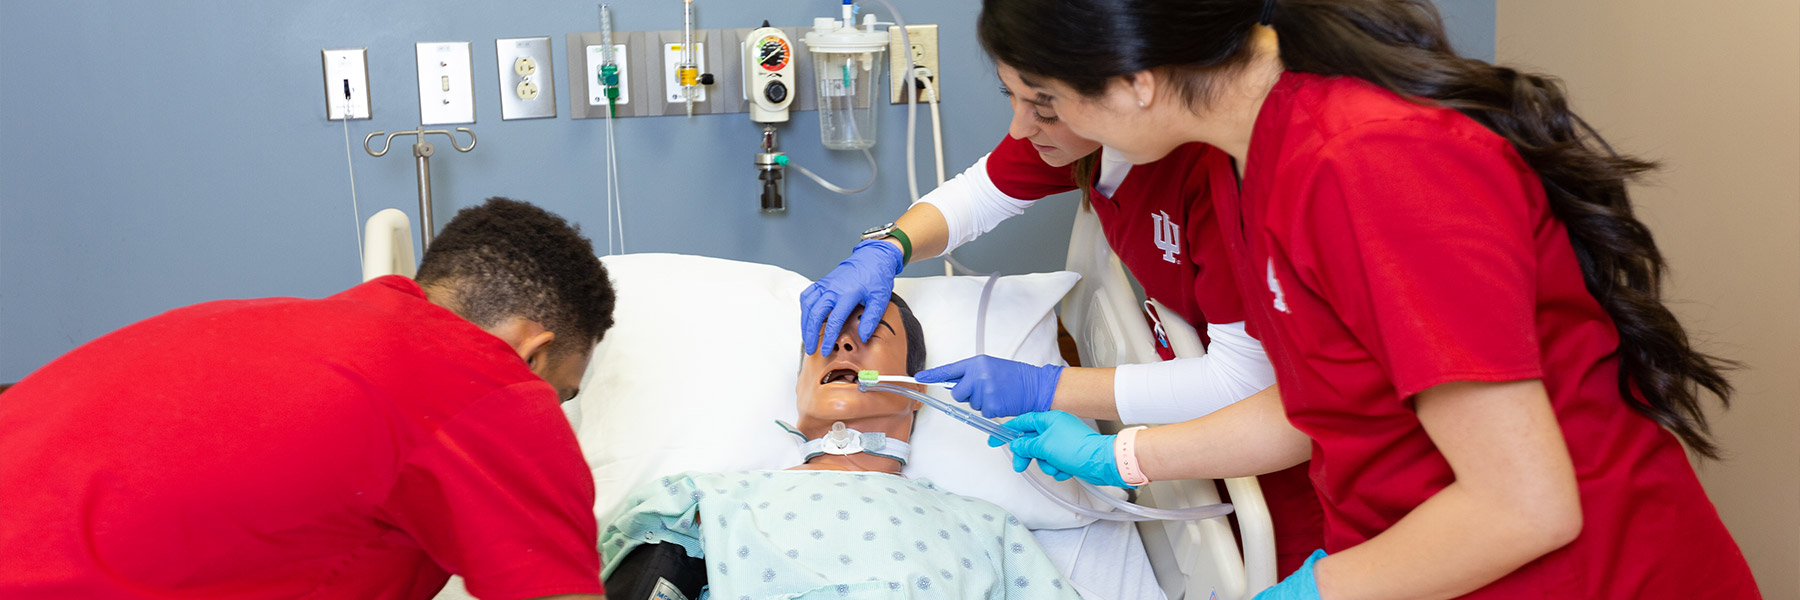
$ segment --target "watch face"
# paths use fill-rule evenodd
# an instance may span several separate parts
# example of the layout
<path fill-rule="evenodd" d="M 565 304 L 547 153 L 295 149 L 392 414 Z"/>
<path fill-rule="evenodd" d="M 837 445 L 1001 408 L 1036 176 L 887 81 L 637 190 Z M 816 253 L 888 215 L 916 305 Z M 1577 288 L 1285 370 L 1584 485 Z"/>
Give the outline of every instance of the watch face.
<path fill-rule="evenodd" d="M 863 236 L 866 238 L 886 234 L 894 229 L 894 223 L 890 223 L 874 227 L 864 231 Z"/>

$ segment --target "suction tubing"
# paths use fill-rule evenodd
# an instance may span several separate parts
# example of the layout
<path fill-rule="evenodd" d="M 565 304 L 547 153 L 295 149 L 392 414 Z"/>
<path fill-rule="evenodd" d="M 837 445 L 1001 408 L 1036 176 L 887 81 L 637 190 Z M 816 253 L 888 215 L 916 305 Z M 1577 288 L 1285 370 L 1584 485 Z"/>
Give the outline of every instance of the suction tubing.
<path fill-rule="evenodd" d="M 1224 503 L 1177 509 L 1166 509 L 1141 505 L 1111 496 L 1090 482 L 1077 478 L 1079 485 L 1090 496 L 1113 508 L 1113 510 L 1103 510 L 1076 503 L 1060 496 L 1028 473 L 1020 473 L 1034 488 L 1057 504 L 1073 512 L 1098 519 L 1115 521 L 1200 520 L 1226 516 L 1234 510 L 1231 504 Z M 859 390 L 864 392 L 877 391 L 899 394 L 932 407 L 995 438 L 1010 442 L 1022 437 L 1021 433 L 942 400 L 911 389 L 888 383 L 876 383 L 858 382 Z"/>

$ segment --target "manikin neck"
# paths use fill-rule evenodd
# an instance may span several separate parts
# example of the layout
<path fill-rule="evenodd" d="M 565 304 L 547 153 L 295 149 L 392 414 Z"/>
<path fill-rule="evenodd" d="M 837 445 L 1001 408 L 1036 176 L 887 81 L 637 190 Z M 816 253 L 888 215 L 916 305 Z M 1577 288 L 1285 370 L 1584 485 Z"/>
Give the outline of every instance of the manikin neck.
<path fill-rule="evenodd" d="M 900 476 L 904 466 L 904 459 L 910 451 L 906 438 L 910 431 L 887 432 L 878 430 L 870 432 L 860 431 L 854 424 L 871 425 L 860 420 L 833 422 L 833 428 L 842 428 L 847 435 L 860 436 L 865 433 L 881 434 L 876 436 L 864 436 L 857 440 L 859 445 L 865 441 L 886 446 L 870 450 L 847 453 L 820 452 L 821 442 L 833 435 L 830 428 L 819 434 L 817 423 L 809 422 L 805 430 L 778 422 L 788 433 L 794 435 L 797 442 L 814 447 L 804 464 L 794 467 L 790 470 L 826 470 L 887 473 Z"/>

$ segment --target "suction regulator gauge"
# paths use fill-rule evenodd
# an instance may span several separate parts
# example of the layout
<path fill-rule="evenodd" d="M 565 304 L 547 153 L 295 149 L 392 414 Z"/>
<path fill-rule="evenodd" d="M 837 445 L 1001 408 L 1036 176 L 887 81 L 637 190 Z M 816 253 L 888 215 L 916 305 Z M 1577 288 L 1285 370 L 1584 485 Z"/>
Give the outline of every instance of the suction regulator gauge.
<path fill-rule="evenodd" d="M 788 41 L 780 37 L 769 35 L 758 42 L 759 54 L 759 64 L 768 71 L 779 71 L 787 66 L 790 58 L 791 52 Z"/>

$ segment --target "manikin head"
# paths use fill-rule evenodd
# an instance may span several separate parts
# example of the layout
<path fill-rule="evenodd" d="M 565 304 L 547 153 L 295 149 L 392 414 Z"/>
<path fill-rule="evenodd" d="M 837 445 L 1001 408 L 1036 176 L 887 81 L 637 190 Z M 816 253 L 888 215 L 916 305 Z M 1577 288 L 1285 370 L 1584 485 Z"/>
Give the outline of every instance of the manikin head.
<path fill-rule="evenodd" d="M 875 370 L 884 375 L 911 375 L 923 369 L 926 359 L 922 326 L 902 298 L 894 294 L 873 335 L 866 343 L 857 338 L 857 323 L 869 316 L 859 310 L 843 325 L 834 350 L 829 356 L 819 353 L 803 354 L 796 391 L 799 418 L 796 426 L 809 439 L 821 438 L 835 422 L 843 422 L 849 428 L 868 433 L 882 432 L 892 439 L 907 441 L 910 437 L 914 415 L 920 407 L 918 402 L 895 394 L 859 391 L 856 383 L 858 370 Z M 922 384 L 898 384 L 922 391 Z"/>
<path fill-rule="evenodd" d="M 435 238 L 423 257 L 416 279 L 432 302 L 448 309 L 508 343 L 534 373 L 552 385 L 563 400 L 574 398 L 594 347 L 611 326 L 614 295 L 606 271 L 594 253 L 592 243 L 565 220 L 531 204 L 502 198 L 490 198 L 485 204 L 460 211 Z"/>

